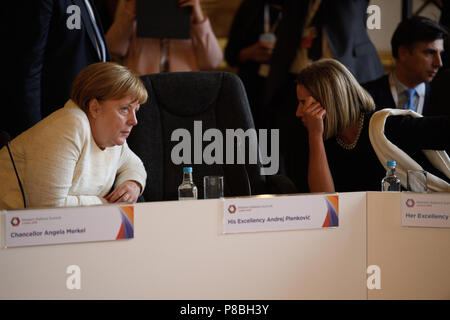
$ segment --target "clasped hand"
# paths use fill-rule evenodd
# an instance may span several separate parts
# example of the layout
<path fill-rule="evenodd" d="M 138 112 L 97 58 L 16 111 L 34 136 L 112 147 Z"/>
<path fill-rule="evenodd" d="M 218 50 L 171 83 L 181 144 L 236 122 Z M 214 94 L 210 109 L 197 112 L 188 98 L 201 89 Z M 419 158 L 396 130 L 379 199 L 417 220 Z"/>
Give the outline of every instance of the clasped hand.
<path fill-rule="evenodd" d="M 118 203 L 122 202 L 135 203 L 139 196 L 141 189 L 140 185 L 134 181 L 128 180 L 121 184 L 108 195 L 104 198 L 102 198 L 102 202 L 107 203 Z"/>

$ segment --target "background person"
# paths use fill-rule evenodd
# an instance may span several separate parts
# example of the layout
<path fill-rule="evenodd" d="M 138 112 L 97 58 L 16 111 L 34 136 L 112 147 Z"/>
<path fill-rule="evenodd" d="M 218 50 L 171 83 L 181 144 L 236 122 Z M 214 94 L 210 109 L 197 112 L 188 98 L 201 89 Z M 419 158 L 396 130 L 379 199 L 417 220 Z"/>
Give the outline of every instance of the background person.
<path fill-rule="evenodd" d="M 258 128 L 261 121 L 261 101 L 266 84 L 266 80 L 270 66 L 270 60 L 276 41 L 277 28 L 282 18 L 282 1 L 278 0 L 244 0 L 238 9 L 232 23 L 225 52 L 225 59 L 230 66 L 238 68 L 238 75 L 244 84 L 256 127 Z M 274 41 L 266 41 L 271 38 Z"/>
<path fill-rule="evenodd" d="M 359 82 L 363 83 L 380 77 L 384 72 L 376 50 L 369 38 L 366 27 L 367 8 L 370 0 L 283 0 L 283 16 L 278 28 L 276 44 L 271 58 L 270 67 L 264 99 L 267 108 L 279 111 L 279 113 L 290 118 L 294 112 L 292 102 L 296 103 L 295 88 L 295 76 L 306 66 L 312 62 L 322 58 L 333 58 L 341 62 L 349 69 Z"/>
<path fill-rule="evenodd" d="M 111 60 L 103 33 L 101 22 L 94 5 L 88 0 L 36 0 L 34 1 L 9 1 L 2 3 L 2 9 L 4 16 L 0 19 L 1 27 L 5 32 L 5 37 L 1 38 L 7 46 L 2 50 L 4 74 L 8 79 L 7 86 L 3 86 L 3 104 L 8 107 L 8 116 L 0 116 L 0 130 L 6 130 L 13 138 L 65 104 L 69 98 L 71 85 L 78 73 L 85 67 L 93 63 Z"/>
<path fill-rule="evenodd" d="M 141 38 L 136 36 L 136 0 L 120 0 L 117 9 L 115 19 L 106 36 L 107 43 L 114 57 L 124 60 L 124 64 L 130 69 L 139 75 L 151 74 L 166 71 L 194 71 L 215 69 L 223 59 L 222 51 L 212 30 L 209 20 L 203 13 L 199 0 L 178 0 L 180 7 L 192 7 L 191 24 L 191 39 L 173 39 Z M 161 48 L 166 48 L 166 53 L 162 55 Z"/>
<path fill-rule="evenodd" d="M 395 30 L 391 40 L 392 54 L 396 61 L 395 69 L 389 75 L 385 75 L 373 81 L 364 84 L 363 86 L 372 96 L 378 109 L 389 108 L 411 109 L 420 114 L 427 115 L 440 115 L 437 113 L 432 113 L 430 107 L 430 83 L 438 72 L 442 65 L 441 54 L 444 49 L 444 40 L 447 36 L 447 31 L 436 22 L 424 17 L 417 16 L 405 20 L 400 23 Z"/>
<path fill-rule="evenodd" d="M 329 59 L 317 62 L 304 69 L 298 76 L 297 94 L 299 103 L 297 113 L 308 130 L 309 157 L 308 162 L 308 184 L 311 192 L 380 191 L 380 180 L 385 176 L 385 164 L 380 161 L 372 145 L 373 139 L 369 139 L 369 123 L 378 113 L 374 115 L 375 105 L 372 98 L 358 83 L 351 73 L 339 62 Z M 450 172 L 438 173 L 422 154 L 422 149 L 444 150 L 450 146 L 450 132 L 448 128 L 450 121 L 449 117 L 424 117 L 407 110 L 412 115 L 418 115 L 420 119 L 409 116 L 387 116 L 384 128 L 385 136 L 426 170 L 447 181 L 442 182 L 446 189 L 441 191 L 450 191 Z M 402 163 L 396 154 L 391 154 L 392 158 L 401 167 Z M 375 136 L 376 140 L 384 137 Z"/>
<path fill-rule="evenodd" d="M 71 98 L 65 105 L 11 141 L 11 149 L 24 190 L 28 207 L 93 205 L 112 202 L 135 202 L 145 187 L 146 172 L 141 161 L 127 146 L 126 139 L 137 122 L 135 113 L 147 98 L 147 92 L 140 79 L 125 67 L 112 63 L 96 63 L 82 70 L 76 78 L 72 87 Z M 0 149 L 0 209 L 23 209 L 23 200 L 6 147 Z"/>

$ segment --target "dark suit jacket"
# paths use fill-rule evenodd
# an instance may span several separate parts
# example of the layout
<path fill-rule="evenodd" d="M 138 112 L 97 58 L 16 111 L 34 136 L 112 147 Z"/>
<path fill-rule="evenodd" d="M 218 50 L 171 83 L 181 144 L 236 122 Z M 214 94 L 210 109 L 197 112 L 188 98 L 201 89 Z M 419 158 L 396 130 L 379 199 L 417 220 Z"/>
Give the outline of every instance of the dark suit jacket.
<path fill-rule="evenodd" d="M 6 60 L 12 65 L 8 70 L 10 81 L 6 94 L 10 110 L 15 114 L 1 123 L 1 129 L 6 130 L 14 137 L 57 109 L 62 107 L 70 96 L 70 88 L 75 77 L 86 66 L 101 61 L 96 48 L 94 30 L 84 0 L 31 0 L 29 1 L 8 1 L 7 10 L 10 17 L 7 27 L 11 32 Z M 75 5 L 80 8 L 81 18 L 81 29 L 69 29 L 67 25 L 68 18 L 73 16 L 73 12 L 67 10 L 70 5 Z M 91 2 L 102 37 L 103 31 L 99 17 Z M 111 59 L 106 47 L 106 61 Z"/>
<path fill-rule="evenodd" d="M 450 28 L 450 0 L 442 0 L 441 16 L 439 22 L 442 25 L 448 29 Z M 444 41 L 444 52 L 441 53 L 441 57 L 443 65 L 442 69 L 440 70 L 444 70 L 449 69 L 449 62 L 450 64 L 449 57 L 449 45 L 448 41 Z"/>
<path fill-rule="evenodd" d="M 450 69 L 446 69 L 438 72 L 438 73 L 431 83 L 431 92 L 430 105 L 427 112 L 431 115 L 446 115 L 450 116 L 449 89 L 450 91 Z"/>
<path fill-rule="evenodd" d="M 383 75 L 384 71 L 377 53 L 368 36 L 366 28 L 367 9 L 369 0 L 323 0 L 319 10 L 322 23 L 325 28 L 333 57 L 343 63 L 353 74 L 360 83 L 366 82 L 377 78 Z M 279 26 L 277 43 L 273 53 L 265 98 L 266 103 L 271 104 L 276 102 L 272 100 L 281 89 L 285 87 L 290 66 L 296 55 L 298 47 L 301 41 L 302 30 L 308 7 L 308 0 L 286 0 L 283 5 L 284 16 Z"/>
<path fill-rule="evenodd" d="M 450 183 L 449 178 L 443 173 L 433 166 L 421 150 L 445 150 L 448 154 L 450 147 L 450 130 L 448 130 L 450 123 L 450 117 L 446 116 L 430 116 L 418 118 L 414 118 L 410 116 L 393 116 L 387 118 L 385 129 L 385 135 L 392 143 L 399 147 L 427 171 Z"/>
<path fill-rule="evenodd" d="M 375 102 L 376 106 L 376 111 L 384 108 L 396 108 L 395 102 L 391 92 L 389 81 L 389 75 L 385 75 L 377 79 L 369 82 L 362 85 L 371 95 Z M 423 110 L 422 114 L 426 116 L 431 115 L 430 108 L 430 84 L 426 83 L 425 96 Z"/>

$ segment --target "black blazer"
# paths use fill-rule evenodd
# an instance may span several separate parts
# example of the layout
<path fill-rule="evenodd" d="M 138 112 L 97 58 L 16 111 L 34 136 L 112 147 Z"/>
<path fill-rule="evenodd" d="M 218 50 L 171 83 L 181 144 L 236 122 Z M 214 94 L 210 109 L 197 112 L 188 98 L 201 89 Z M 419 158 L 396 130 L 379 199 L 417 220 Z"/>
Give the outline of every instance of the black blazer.
<path fill-rule="evenodd" d="M 96 48 L 95 33 L 84 0 L 33 0 L 31 1 L 8 1 L 7 10 L 10 16 L 7 28 L 11 31 L 8 42 L 13 45 L 8 48 L 6 61 L 11 64 L 8 70 L 10 81 L 6 94 L 10 110 L 14 113 L 13 117 L 1 123 L 1 129 L 8 131 L 14 137 L 57 109 L 63 107 L 70 96 L 70 88 L 75 77 L 86 66 L 101 61 Z M 68 11 L 68 7 L 74 5 L 79 7 L 81 18 L 81 29 L 68 29 L 67 20 L 73 15 L 73 11 Z M 101 21 L 91 0 L 98 27 L 106 47 L 106 61 L 110 61 L 110 55 L 107 48 Z"/>
<path fill-rule="evenodd" d="M 450 69 L 446 69 L 444 70 L 440 70 L 436 76 L 431 83 L 430 105 L 428 109 L 428 114 L 433 115 L 446 115 L 450 116 L 449 92 L 450 88 Z"/>
<path fill-rule="evenodd" d="M 375 48 L 369 39 L 366 28 L 367 8 L 370 0 L 323 0 L 318 13 L 327 34 L 330 48 L 334 57 L 345 65 L 361 84 L 377 78 L 385 73 Z M 266 103 L 271 104 L 274 97 L 281 88 L 285 87 L 290 66 L 296 55 L 301 39 L 302 31 L 308 7 L 308 0 L 286 0 L 283 4 L 283 12 L 284 16 L 279 26 L 277 43 L 273 53 L 265 99 Z"/>
<path fill-rule="evenodd" d="M 430 116 L 415 118 L 408 116 L 394 116 L 386 118 L 385 135 L 392 143 L 399 147 L 419 164 L 423 167 L 423 169 L 450 183 L 450 179 L 431 164 L 422 151 L 423 150 L 444 150 L 448 153 L 450 149 L 450 130 L 448 130 L 450 123 L 450 116 Z"/>
<path fill-rule="evenodd" d="M 362 85 L 371 95 L 375 102 L 376 110 L 380 110 L 384 108 L 397 108 L 390 88 L 389 79 L 389 75 L 384 75 L 382 77 L 364 84 Z M 423 110 L 422 114 L 426 116 L 431 115 L 430 108 L 430 84 L 426 83 L 425 96 Z"/>

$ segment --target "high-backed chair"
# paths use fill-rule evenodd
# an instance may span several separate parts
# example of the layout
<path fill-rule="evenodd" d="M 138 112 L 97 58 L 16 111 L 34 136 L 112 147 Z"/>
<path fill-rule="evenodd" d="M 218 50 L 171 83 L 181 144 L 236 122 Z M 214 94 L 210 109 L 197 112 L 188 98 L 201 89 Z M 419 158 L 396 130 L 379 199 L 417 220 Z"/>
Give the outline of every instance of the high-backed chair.
<path fill-rule="evenodd" d="M 239 78 L 233 74 L 225 72 L 174 72 L 148 75 L 141 77 L 149 93 L 149 100 L 142 105 L 137 114 L 138 125 L 133 129 L 127 141 L 131 149 L 142 159 L 148 174 L 147 185 L 143 194 L 145 201 L 177 200 L 177 189 L 182 181 L 184 166 L 193 166 L 194 182 L 198 188 L 199 199 L 203 198 L 203 175 L 224 175 L 224 196 L 239 196 L 259 194 L 268 192 L 266 177 L 260 173 L 261 165 L 257 163 L 250 164 L 247 156 L 244 164 L 237 164 L 236 157 L 233 164 L 226 164 L 226 129 L 242 129 L 246 131 L 254 126 L 245 90 Z M 203 141 L 205 131 L 213 128 L 221 131 L 223 138 L 223 164 L 206 164 L 203 158 L 203 150 L 215 140 Z M 183 152 L 175 152 L 176 158 L 185 156 L 191 160 L 191 164 L 176 164 L 172 156 L 174 148 L 179 151 L 180 143 L 189 143 L 178 135 L 176 140 L 171 142 L 172 134 L 178 129 L 190 134 L 190 148 L 191 158 Z M 237 143 L 235 139 L 232 151 L 236 153 Z M 201 121 L 201 130 L 199 130 L 200 122 L 196 122 L 194 130 L 194 121 Z"/>

